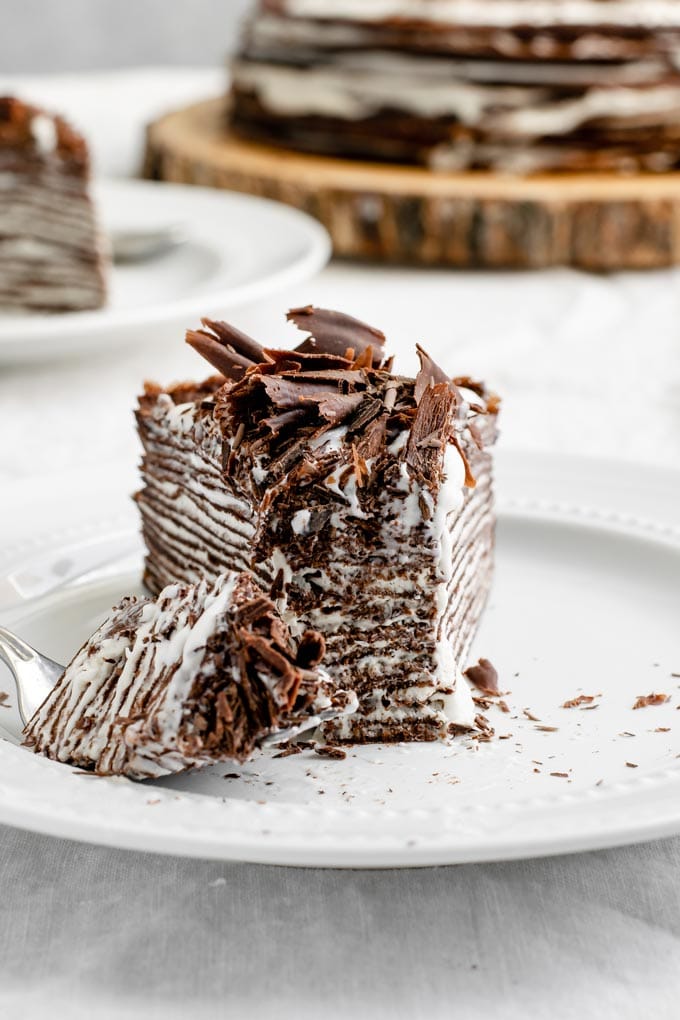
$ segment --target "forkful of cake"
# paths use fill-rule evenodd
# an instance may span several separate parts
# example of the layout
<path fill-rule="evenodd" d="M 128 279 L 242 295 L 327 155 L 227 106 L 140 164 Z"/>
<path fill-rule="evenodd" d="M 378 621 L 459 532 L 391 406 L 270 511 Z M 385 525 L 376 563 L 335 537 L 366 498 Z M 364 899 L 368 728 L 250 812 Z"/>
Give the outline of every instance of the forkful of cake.
<path fill-rule="evenodd" d="M 325 650 L 322 635 L 307 630 L 296 643 L 274 605 L 248 573 L 225 573 L 212 582 L 170 584 L 154 599 L 125 597 L 65 667 L 42 655 L 6 629 L 0 627 L 0 657 L 14 674 L 25 746 L 50 758 L 103 775 L 123 775 L 133 779 L 154 778 L 224 761 L 243 761 L 258 747 L 291 739 L 356 710 L 356 695 L 337 689 L 320 663 Z"/>

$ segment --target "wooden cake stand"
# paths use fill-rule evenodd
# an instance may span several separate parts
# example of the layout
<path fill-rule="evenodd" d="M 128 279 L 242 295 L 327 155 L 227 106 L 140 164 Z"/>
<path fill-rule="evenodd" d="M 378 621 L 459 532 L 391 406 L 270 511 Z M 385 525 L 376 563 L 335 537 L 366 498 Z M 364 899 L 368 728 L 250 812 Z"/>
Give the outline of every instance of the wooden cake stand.
<path fill-rule="evenodd" d="M 302 209 L 320 220 L 331 234 L 336 255 L 394 262 L 486 268 L 535 268 L 568 265 L 599 271 L 667 266 L 680 262 L 680 173 L 620 175 L 610 174 L 555 174 L 524 178 L 488 172 L 444 173 L 417 167 L 360 162 L 306 154 L 244 141 L 228 134 L 225 99 L 206 101 L 164 116 L 148 127 L 145 176 L 162 180 L 223 188 L 272 198 Z"/>

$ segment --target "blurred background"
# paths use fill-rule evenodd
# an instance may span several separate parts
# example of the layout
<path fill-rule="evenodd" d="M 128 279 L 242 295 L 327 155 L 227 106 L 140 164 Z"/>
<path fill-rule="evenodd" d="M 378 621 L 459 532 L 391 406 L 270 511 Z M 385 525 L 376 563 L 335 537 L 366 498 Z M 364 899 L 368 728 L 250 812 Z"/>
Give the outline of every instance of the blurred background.
<path fill-rule="evenodd" d="M 252 5 L 251 0 L 227 0 L 218 4 L 213 0 L 140 0 L 124 3 L 117 0 L 12 0 L 3 0 L 1 6 L 5 25 L 11 25 L 13 30 L 0 32 L 0 73 L 39 73 L 101 70 L 142 65 L 223 65 L 228 51 L 236 45 L 239 20 Z"/>

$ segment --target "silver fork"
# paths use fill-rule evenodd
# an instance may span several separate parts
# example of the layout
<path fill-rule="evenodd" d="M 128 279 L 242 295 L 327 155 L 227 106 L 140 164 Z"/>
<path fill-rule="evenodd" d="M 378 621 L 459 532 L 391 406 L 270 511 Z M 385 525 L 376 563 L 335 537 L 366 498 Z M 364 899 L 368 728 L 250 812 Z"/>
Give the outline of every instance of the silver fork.
<path fill-rule="evenodd" d="M 37 651 L 26 642 L 0 625 L 0 658 L 8 667 L 15 681 L 20 719 L 24 727 L 46 698 L 64 672 L 65 667 Z M 298 725 L 276 730 L 258 742 L 261 747 L 269 746 L 301 735 L 317 728 L 321 723 L 338 718 L 346 712 L 331 708 L 306 719 Z"/>
<path fill-rule="evenodd" d="M 42 655 L 20 638 L 5 628 L 0 626 L 0 658 L 9 668 L 15 680 L 18 708 L 22 723 L 24 727 L 51 691 L 64 671 L 64 667 L 47 657 Z"/>

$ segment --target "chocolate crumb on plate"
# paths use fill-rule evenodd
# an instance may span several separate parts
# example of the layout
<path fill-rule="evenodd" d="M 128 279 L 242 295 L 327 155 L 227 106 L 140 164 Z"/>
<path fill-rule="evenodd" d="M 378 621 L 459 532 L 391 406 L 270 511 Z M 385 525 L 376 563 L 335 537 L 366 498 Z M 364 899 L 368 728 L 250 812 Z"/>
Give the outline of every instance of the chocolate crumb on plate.
<path fill-rule="evenodd" d="M 279 752 L 272 757 L 275 759 L 284 758 L 290 756 L 298 754 L 302 752 L 302 748 L 298 745 L 290 745 Z"/>
<path fill-rule="evenodd" d="M 631 763 L 633 762 L 626 761 L 626 766 L 630 768 L 636 768 L 639 766 L 635 763 Z"/>
<path fill-rule="evenodd" d="M 524 708 L 523 713 L 526 718 L 533 722 L 541 722 L 540 718 L 534 715 L 528 708 Z"/>
<path fill-rule="evenodd" d="M 487 659 L 482 657 L 478 660 L 478 664 L 471 666 L 464 670 L 464 674 L 471 683 L 484 694 L 491 695 L 499 695 L 498 675 L 497 671 L 491 662 Z"/>
<path fill-rule="evenodd" d="M 650 706 L 654 706 L 664 704 L 670 700 L 670 695 L 663 693 L 650 693 L 649 695 L 643 696 L 638 696 L 632 708 L 635 710 Z"/>
<path fill-rule="evenodd" d="M 601 697 L 600 694 L 591 696 L 582 694 L 564 702 L 561 707 L 567 709 L 591 704 L 597 697 Z"/>
<path fill-rule="evenodd" d="M 342 760 L 346 758 L 346 752 L 339 747 L 332 745 L 321 745 L 314 748 L 315 754 L 321 757 L 337 760 Z"/>

